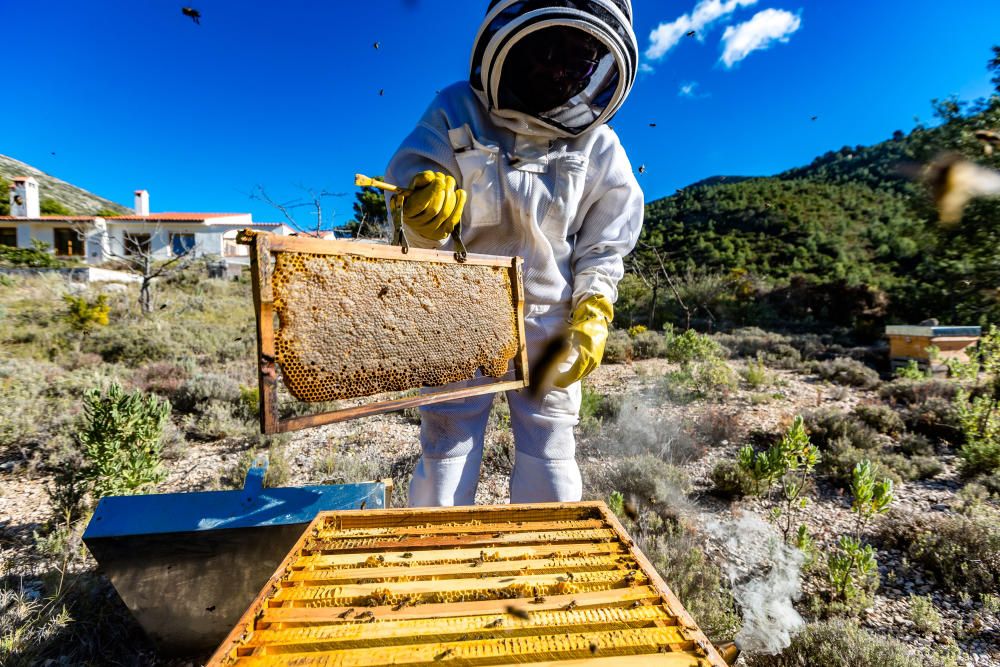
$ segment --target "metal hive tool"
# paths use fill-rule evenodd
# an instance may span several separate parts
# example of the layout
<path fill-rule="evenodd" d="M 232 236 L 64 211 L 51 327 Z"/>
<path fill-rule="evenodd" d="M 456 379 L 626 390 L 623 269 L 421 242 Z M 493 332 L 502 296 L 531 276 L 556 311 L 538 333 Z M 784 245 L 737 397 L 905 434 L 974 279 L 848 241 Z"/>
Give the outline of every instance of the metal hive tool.
<path fill-rule="evenodd" d="M 317 665 L 347 667 L 515 664 L 560 667 L 582 664 L 618 666 L 724 667 L 725 662 L 602 502 L 455 508 L 326 512 L 319 514 L 210 660 L 209 666 Z"/>
<path fill-rule="evenodd" d="M 521 262 L 519 258 L 467 255 L 365 243 L 280 236 L 246 230 L 239 241 L 251 246 L 252 277 L 258 329 L 261 428 L 264 433 L 276 433 L 458 398 L 527 386 L 527 369 L 524 340 Z M 379 398 L 359 406 L 283 419 L 278 416 L 278 377 L 294 398 L 311 403 L 372 397 L 424 387 L 437 387 L 418 396 L 396 399 Z"/>

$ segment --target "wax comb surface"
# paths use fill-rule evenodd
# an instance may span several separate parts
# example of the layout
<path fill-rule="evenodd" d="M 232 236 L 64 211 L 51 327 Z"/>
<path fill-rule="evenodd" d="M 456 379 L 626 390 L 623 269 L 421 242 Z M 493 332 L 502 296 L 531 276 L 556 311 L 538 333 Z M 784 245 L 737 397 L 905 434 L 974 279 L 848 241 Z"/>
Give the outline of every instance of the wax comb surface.
<path fill-rule="evenodd" d="M 508 267 L 477 265 L 429 263 L 343 255 L 322 255 L 284 252 L 277 254 L 273 276 L 274 304 L 281 323 L 275 335 L 277 358 L 285 385 L 294 397 L 311 403 L 367 396 L 425 386 L 438 386 L 472 378 L 478 368 L 491 377 L 502 377 L 519 349 L 518 331 Z"/>

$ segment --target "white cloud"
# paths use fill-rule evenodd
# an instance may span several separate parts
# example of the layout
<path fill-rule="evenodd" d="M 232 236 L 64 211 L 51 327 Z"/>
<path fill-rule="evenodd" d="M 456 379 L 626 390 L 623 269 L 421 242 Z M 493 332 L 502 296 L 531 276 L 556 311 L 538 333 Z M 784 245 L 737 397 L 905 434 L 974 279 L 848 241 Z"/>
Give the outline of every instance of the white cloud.
<path fill-rule="evenodd" d="M 750 20 L 738 25 L 727 27 L 722 38 L 724 49 L 721 61 L 730 68 L 754 51 L 766 49 L 776 42 L 787 43 L 789 39 L 801 26 L 801 17 L 784 10 L 766 9 L 754 15 Z"/>
<path fill-rule="evenodd" d="M 650 45 L 645 53 L 645 57 L 651 60 L 657 60 L 661 58 L 692 30 L 696 32 L 699 40 L 703 39 L 702 32 L 708 28 L 714 22 L 731 14 L 739 8 L 754 5 L 759 0 L 700 0 L 690 14 L 684 14 L 672 22 L 659 24 L 650 34 Z"/>
<path fill-rule="evenodd" d="M 656 71 L 652 66 L 645 62 L 641 62 L 639 66 L 639 72 L 644 73 L 652 73 Z"/>
<path fill-rule="evenodd" d="M 695 90 L 699 84 L 696 82 L 689 82 L 681 85 L 678 94 L 681 97 L 695 97 Z"/>

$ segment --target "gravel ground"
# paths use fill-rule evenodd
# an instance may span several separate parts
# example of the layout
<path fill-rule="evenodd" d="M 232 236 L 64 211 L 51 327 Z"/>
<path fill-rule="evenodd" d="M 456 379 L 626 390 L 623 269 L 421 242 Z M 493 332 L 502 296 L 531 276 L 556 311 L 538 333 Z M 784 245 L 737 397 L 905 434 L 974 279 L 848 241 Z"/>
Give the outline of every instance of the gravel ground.
<path fill-rule="evenodd" d="M 1000 618 L 936 589 L 907 568 L 900 553 L 882 551 L 878 554 L 883 585 L 862 617 L 863 625 L 872 631 L 902 640 L 919 649 L 944 643 L 961 629 L 959 645 L 963 652 L 960 665 L 1000 666 Z M 294 433 L 282 448 L 288 474 L 286 486 L 339 481 L 330 477 L 348 471 L 396 478 L 393 506 L 404 506 L 408 479 L 419 452 L 419 426 L 396 413 Z M 793 415 L 820 405 L 848 410 L 860 402 L 875 400 L 874 393 L 822 384 L 812 377 L 775 370 L 776 385 L 764 392 L 737 391 L 719 403 L 698 401 L 678 406 L 643 397 L 641 404 L 662 424 L 692 425 L 714 410 L 735 414 L 744 433 L 753 429 L 776 430 Z M 33 533 L 52 516 L 45 488 L 52 481 L 43 476 L 29 476 L 14 465 L 0 464 L 0 559 L 21 568 L 12 573 L 29 576 L 45 565 L 35 555 Z M 155 489 L 159 493 L 223 488 L 246 451 L 246 445 L 234 440 L 209 443 L 191 443 L 167 464 L 168 477 Z M 759 499 L 729 504 L 709 495 L 709 474 L 718 461 L 735 457 L 739 441 L 723 441 L 710 445 L 701 457 L 682 465 L 694 483 L 691 498 L 700 512 L 722 516 L 763 509 Z M 600 367 L 587 382 L 592 390 L 608 395 L 644 397 L 671 366 L 660 359 Z M 821 551 L 854 526 L 848 499 L 821 484 L 798 519 L 809 527 Z M 959 486 L 954 461 L 944 457 L 945 471 L 934 479 L 897 486 L 897 506 L 923 512 L 947 512 Z M 510 433 L 493 428 L 487 436 L 487 453 L 476 503 L 505 503 L 508 499 L 509 458 L 504 454 L 511 441 Z M 597 488 L 617 457 L 607 450 L 607 439 L 599 432 L 580 433 L 578 455 L 587 489 Z M 942 630 L 934 635 L 921 635 L 909 619 L 910 593 L 930 595 L 943 618 Z M 89 557 L 80 566 L 94 567 Z"/>

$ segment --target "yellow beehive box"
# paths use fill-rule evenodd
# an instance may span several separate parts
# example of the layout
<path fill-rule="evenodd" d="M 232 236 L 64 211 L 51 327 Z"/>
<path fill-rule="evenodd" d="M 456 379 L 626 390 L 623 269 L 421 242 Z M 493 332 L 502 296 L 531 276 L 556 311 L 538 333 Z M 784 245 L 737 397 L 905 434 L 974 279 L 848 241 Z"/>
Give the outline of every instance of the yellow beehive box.
<path fill-rule="evenodd" d="M 603 502 L 328 512 L 319 514 L 210 660 L 211 666 L 316 665 L 348 667 L 462 665 L 526 665 L 564 667 L 581 664 L 618 666 L 725 667 L 724 661 Z"/>

